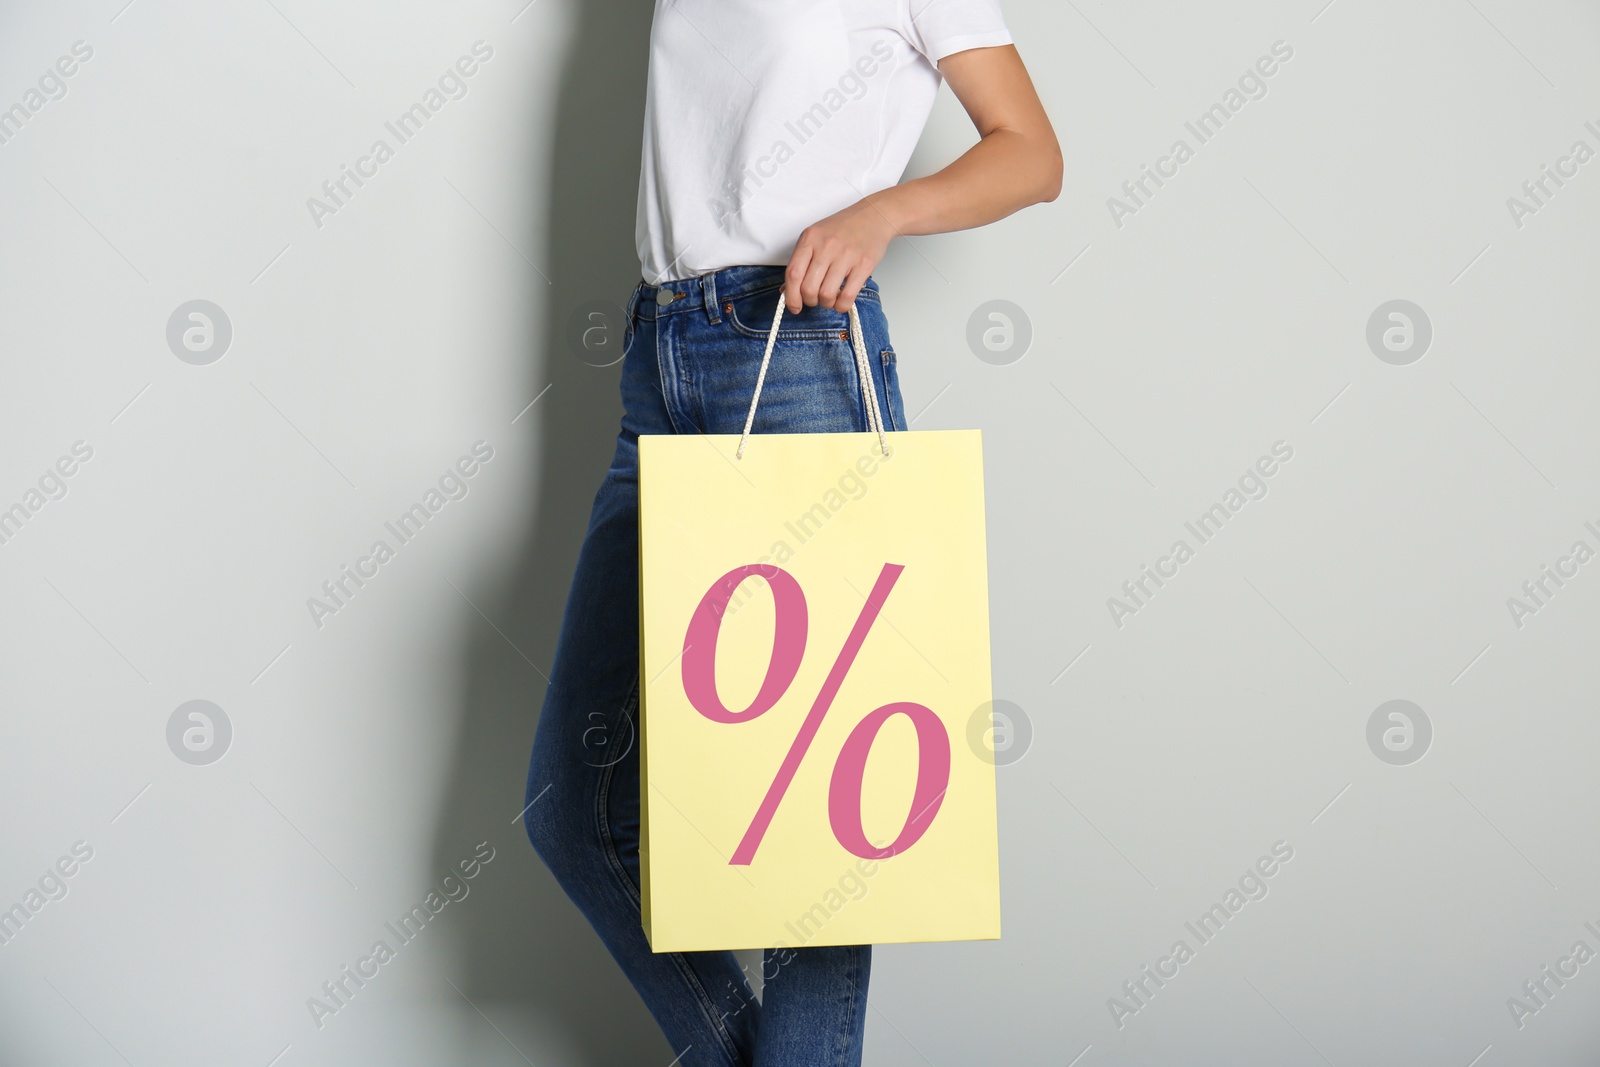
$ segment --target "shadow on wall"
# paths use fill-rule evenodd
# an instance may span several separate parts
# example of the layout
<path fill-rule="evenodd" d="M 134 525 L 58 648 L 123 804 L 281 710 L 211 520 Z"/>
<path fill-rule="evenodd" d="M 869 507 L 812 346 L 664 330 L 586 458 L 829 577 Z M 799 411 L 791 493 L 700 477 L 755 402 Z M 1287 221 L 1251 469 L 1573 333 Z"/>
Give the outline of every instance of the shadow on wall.
<path fill-rule="evenodd" d="M 541 347 L 530 375 L 534 393 L 551 385 L 529 417 L 537 424 L 534 520 L 510 569 L 477 573 L 470 596 L 494 624 L 473 615 L 463 655 L 460 729 L 433 848 L 434 869 L 443 873 L 486 837 L 497 851 L 494 863 L 475 883 L 455 929 L 462 956 L 463 992 L 490 1013 L 513 1004 L 532 1017 L 543 1047 L 583 1064 L 668 1063 L 673 1053 L 604 946 L 535 855 L 520 819 L 529 756 L 567 592 L 594 495 L 613 454 L 621 413 L 618 391 L 620 367 L 593 368 L 568 347 L 566 322 L 580 304 L 598 299 L 623 307 L 639 277 L 634 228 L 652 3 L 648 0 L 584 0 L 571 6 L 577 21 L 559 80 L 550 160 L 547 244 L 533 259 L 549 278 L 528 333 Z M 517 244 L 532 249 L 531 235 Z"/>

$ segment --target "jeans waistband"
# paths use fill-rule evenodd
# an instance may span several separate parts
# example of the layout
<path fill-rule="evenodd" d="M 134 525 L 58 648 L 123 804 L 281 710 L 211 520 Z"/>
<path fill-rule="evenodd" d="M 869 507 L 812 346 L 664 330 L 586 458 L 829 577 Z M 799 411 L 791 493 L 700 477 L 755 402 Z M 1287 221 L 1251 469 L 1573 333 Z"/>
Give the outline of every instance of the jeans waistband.
<path fill-rule="evenodd" d="M 691 278 L 664 281 L 660 286 L 651 285 L 641 279 L 630 300 L 629 315 L 648 321 L 667 315 L 698 311 L 714 322 L 721 320 L 721 302 L 781 286 L 785 277 L 786 265 L 737 265 Z M 862 289 L 877 292 L 877 282 L 870 277 Z M 670 294 L 671 300 L 663 302 L 662 293 Z"/>

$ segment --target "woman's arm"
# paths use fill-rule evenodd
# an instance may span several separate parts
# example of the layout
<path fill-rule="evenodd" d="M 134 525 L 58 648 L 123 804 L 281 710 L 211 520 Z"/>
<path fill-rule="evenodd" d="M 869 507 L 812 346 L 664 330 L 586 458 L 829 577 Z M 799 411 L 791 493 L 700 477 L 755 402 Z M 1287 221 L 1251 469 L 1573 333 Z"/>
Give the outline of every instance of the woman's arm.
<path fill-rule="evenodd" d="M 980 134 L 980 142 L 939 172 L 877 192 L 804 230 L 787 267 L 785 295 L 790 312 L 815 304 L 847 311 L 894 236 L 935 234 L 985 225 L 1035 203 L 1053 201 L 1060 192 L 1063 159 L 1054 132 L 1016 48 L 1007 45 L 967 50 L 945 57 L 938 67 Z"/>

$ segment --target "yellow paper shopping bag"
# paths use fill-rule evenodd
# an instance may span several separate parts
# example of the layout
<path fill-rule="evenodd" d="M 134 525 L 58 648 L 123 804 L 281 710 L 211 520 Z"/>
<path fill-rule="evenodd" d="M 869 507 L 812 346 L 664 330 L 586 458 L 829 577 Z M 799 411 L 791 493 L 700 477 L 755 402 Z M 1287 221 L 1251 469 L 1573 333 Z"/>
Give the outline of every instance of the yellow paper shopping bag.
<path fill-rule="evenodd" d="M 978 430 L 883 433 L 869 382 L 864 382 L 873 433 L 641 436 L 640 447 L 642 880 L 644 928 L 654 952 L 998 938 L 1000 931 L 993 751 L 971 742 L 973 719 L 990 715 L 991 688 L 981 442 Z"/>

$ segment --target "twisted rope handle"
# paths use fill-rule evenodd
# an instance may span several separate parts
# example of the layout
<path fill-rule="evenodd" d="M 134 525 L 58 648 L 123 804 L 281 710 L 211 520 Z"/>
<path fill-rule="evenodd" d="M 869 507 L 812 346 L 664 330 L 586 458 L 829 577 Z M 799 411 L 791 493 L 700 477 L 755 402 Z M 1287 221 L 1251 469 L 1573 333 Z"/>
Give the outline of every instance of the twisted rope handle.
<path fill-rule="evenodd" d="M 864 338 L 856 306 L 853 302 L 849 310 L 849 330 L 859 380 L 866 404 L 868 432 L 877 432 L 882 453 L 886 458 L 889 453 Z M 750 434 L 759 399 L 774 348 L 785 306 L 784 294 L 780 293 L 768 335 L 751 403 L 739 445 L 736 451 L 736 458 L 741 459 L 747 441 Z"/>

